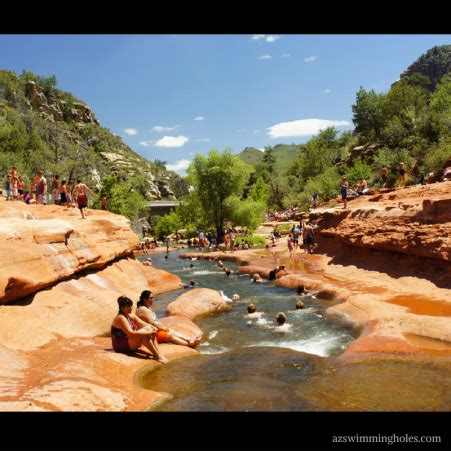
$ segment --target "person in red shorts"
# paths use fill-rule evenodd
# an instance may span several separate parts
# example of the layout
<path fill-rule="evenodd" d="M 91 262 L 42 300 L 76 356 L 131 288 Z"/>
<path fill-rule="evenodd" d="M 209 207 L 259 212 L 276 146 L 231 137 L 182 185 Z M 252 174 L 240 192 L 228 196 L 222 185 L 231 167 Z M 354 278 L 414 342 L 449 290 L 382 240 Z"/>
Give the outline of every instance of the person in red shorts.
<path fill-rule="evenodd" d="M 144 290 L 141 294 L 137 306 L 136 315 L 143 321 L 151 325 L 157 329 L 156 338 L 158 343 L 162 343 L 169 342 L 185 346 L 196 347 L 200 342 L 202 337 L 195 337 L 191 340 L 179 333 L 176 333 L 160 323 L 155 313 L 151 308 L 153 301 L 153 296 L 150 290 Z"/>
<path fill-rule="evenodd" d="M 111 328 L 112 348 L 117 352 L 121 352 L 126 353 L 135 351 L 141 346 L 145 346 L 150 352 L 155 359 L 161 363 L 166 363 L 169 361 L 160 353 L 155 337 L 155 328 L 144 322 L 131 313 L 132 309 L 133 303 L 130 299 L 124 296 L 120 296 L 117 300 L 119 307 L 118 313 L 112 323 Z"/>

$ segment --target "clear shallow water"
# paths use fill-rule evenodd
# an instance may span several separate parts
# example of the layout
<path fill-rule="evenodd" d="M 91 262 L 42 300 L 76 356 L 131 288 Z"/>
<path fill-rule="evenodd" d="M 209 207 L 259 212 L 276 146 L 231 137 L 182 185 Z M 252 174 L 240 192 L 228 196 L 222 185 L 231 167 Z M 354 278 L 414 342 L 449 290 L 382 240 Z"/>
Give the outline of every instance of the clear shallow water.
<path fill-rule="evenodd" d="M 327 320 L 324 312 L 334 301 L 318 300 L 306 295 L 302 298 L 305 308 L 297 311 L 295 305 L 298 297 L 294 291 L 276 286 L 266 281 L 260 284 L 252 283 L 248 275 L 238 275 L 239 266 L 231 262 L 225 262 L 226 266 L 232 270 L 232 275 L 227 277 L 215 262 L 204 260 L 189 261 L 178 258 L 178 253 L 170 253 L 168 261 L 164 259 L 164 254 L 158 254 L 152 257 L 154 266 L 159 267 L 180 276 L 185 283 L 194 278 L 197 288 L 210 288 L 223 291 L 230 299 L 234 293 L 240 294 L 240 302 L 233 303 L 230 311 L 201 318 L 195 321 L 204 332 L 203 341 L 197 349 L 203 354 L 217 354 L 243 347 L 272 346 L 300 351 L 322 356 L 341 354 L 356 336 L 353 331 Z M 186 290 L 177 291 L 157 296 L 154 304 L 157 315 L 164 316 L 167 305 Z M 278 312 L 284 312 L 287 317 L 286 323 L 293 325 L 288 331 L 282 333 L 276 325 L 275 319 Z M 248 317 L 246 307 L 253 302 L 261 314 L 259 318 Z"/>
<path fill-rule="evenodd" d="M 202 260 L 191 261 L 179 259 L 177 253 L 171 253 L 168 260 L 164 260 L 164 254 L 152 256 L 154 265 L 179 275 L 185 283 L 194 278 L 197 287 L 222 290 L 230 299 L 235 292 L 241 296 L 240 302 L 233 304 L 231 311 L 201 318 L 195 321 L 204 332 L 203 342 L 198 348 L 200 355 L 176 360 L 140 373 L 140 383 L 143 387 L 167 394 L 166 401 L 152 409 L 162 411 L 421 411 L 451 410 L 451 383 L 447 362 L 430 362 L 375 357 L 356 362 L 344 362 L 336 359 L 356 336 L 355 332 L 327 320 L 323 311 L 335 302 L 305 296 L 303 300 L 305 307 L 302 311 L 295 311 L 296 293 L 269 283 L 253 284 L 247 276 L 237 274 L 238 265 L 228 262 L 223 263 L 235 273 L 228 278 L 213 262 Z M 164 316 L 167 305 L 187 290 L 183 289 L 157 296 L 154 306 L 158 316 Z M 287 323 L 293 324 L 289 332 L 279 333 L 274 326 L 275 316 L 280 311 L 287 313 Z M 263 315 L 259 318 L 249 319 L 245 308 L 251 301 Z"/>

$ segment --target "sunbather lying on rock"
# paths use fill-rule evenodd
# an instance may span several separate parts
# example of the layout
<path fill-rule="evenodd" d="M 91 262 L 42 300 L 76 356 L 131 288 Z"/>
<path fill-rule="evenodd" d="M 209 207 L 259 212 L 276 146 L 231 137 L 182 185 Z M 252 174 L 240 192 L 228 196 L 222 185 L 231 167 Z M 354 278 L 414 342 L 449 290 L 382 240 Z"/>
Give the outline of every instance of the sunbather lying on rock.
<path fill-rule="evenodd" d="M 150 290 L 144 290 L 141 295 L 137 305 L 136 315 L 143 321 L 151 325 L 157 330 L 156 337 L 158 343 L 164 343 L 171 342 L 180 345 L 194 347 L 198 345 L 201 340 L 201 336 L 193 337 L 187 337 L 179 333 L 176 333 L 160 323 L 155 313 L 151 307 L 153 303 L 153 296 Z"/>
<path fill-rule="evenodd" d="M 135 351 L 143 345 L 149 350 L 154 358 L 161 363 L 166 363 L 169 361 L 160 353 L 156 339 L 156 328 L 144 322 L 139 318 L 131 313 L 133 304 L 133 301 L 124 296 L 120 296 L 117 301 L 119 306 L 119 312 L 112 322 L 111 331 L 112 343 L 113 349 L 117 352 L 128 352 Z"/>

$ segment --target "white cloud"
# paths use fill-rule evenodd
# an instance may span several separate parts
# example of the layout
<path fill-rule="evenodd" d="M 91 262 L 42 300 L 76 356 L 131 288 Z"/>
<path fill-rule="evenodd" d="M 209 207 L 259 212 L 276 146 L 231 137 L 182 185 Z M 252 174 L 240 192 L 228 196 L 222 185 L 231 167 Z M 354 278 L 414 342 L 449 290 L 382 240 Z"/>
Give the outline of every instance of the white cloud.
<path fill-rule="evenodd" d="M 272 43 L 276 41 L 276 40 L 280 38 L 279 37 L 278 35 L 268 35 L 266 38 L 266 42 L 268 42 Z"/>
<path fill-rule="evenodd" d="M 286 54 L 282 54 L 281 57 L 289 57 L 292 55 L 288 53 L 284 53 Z"/>
<path fill-rule="evenodd" d="M 263 39 L 267 42 L 272 43 L 279 39 L 279 35 L 271 35 L 261 34 L 257 34 L 252 36 L 252 40 L 258 40 Z"/>
<path fill-rule="evenodd" d="M 125 128 L 127 129 L 123 129 L 124 133 L 126 133 L 128 135 L 136 135 L 138 132 L 138 130 L 133 128 Z"/>
<path fill-rule="evenodd" d="M 197 139 L 198 142 L 208 142 L 212 140 L 208 138 L 204 138 L 202 139 Z"/>
<path fill-rule="evenodd" d="M 166 168 L 171 171 L 174 171 L 180 174 L 185 173 L 191 162 L 190 160 L 180 160 L 172 164 L 168 164 L 167 163 Z"/>
<path fill-rule="evenodd" d="M 267 54 L 265 55 L 263 55 L 259 57 L 257 58 L 261 60 L 267 59 L 271 59 L 272 57 L 271 55 Z"/>
<path fill-rule="evenodd" d="M 327 89 L 320 91 L 324 94 L 330 94 L 331 92 L 331 90 L 330 89 Z"/>
<path fill-rule="evenodd" d="M 197 116 L 199 117 L 194 118 L 194 120 L 199 121 L 205 120 L 206 118 L 202 116 Z"/>
<path fill-rule="evenodd" d="M 311 56 L 306 58 L 305 57 L 304 62 L 312 62 L 318 59 L 318 57 L 316 56 Z"/>
<path fill-rule="evenodd" d="M 247 130 L 243 128 L 244 129 L 239 129 L 235 131 L 238 133 L 242 133 L 246 131 L 247 131 Z"/>
<path fill-rule="evenodd" d="M 161 132 L 172 131 L 181 126 L 182 125 L 175 125 L 177 126 L 170 127 L 158 126 L 154 126 L 151 130 L 151 131 L 159 133 Z"/>
<path fill-rule="evenodd" d="M 274 125 L 271 127 L 267 128 L 267 135 L 272 138 L 299 136 L 308 136 L 317 134 L 319 131 L 328 127 L 337 126 L 337 127 L 350 125 L 350 122 L 341 120 L 308 119 L 302 119 L 304 120 L 299 120 L 281 123 Z"/>
<path fill-rule="evenodd" d="M 181 136 L 173 137 L 169 136 L 165 136 L 159 140 L 155 143 L 155 146 L 160 147 L 181 147 L 187 142 L 188 142 L 189 138 L 185 136 Z"/>
<path fill-rule="evenodd" d="M 150 142 L 148 141 L 141 141 L 140 140 L 139 145 L 146 147 L 150 146 Z"/>

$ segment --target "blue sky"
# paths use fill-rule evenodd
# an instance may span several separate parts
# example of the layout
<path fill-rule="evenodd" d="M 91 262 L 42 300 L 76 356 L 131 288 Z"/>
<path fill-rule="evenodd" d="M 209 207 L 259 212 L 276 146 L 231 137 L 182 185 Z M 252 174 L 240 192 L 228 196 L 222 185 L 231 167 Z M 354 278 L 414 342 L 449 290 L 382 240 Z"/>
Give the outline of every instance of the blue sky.
<path fill-rule="evenodd" d="M 451 35 L 250 35 L 0 35 L 0 68 L 20 72 L 25 69 L 40 75 L 56 75 L 59 89 L 71 92 L 91 107 L 102 125 L 123 138 L 129 146 L 150 160 L 157 158 L 171 163 L 169 167 L 182 173 L 195 153 L 207 153 L 211 148 L 222 149 L 230 147 L 236 154 L 248 146 L 262 148 L 282 143 L 299 143 L 307 141 L 319 128 L 336 123 L 339 130 L 352 129 L 352 106 L 359 86 L 384 92 L 412 62 L 434 45 L 451 44 Z"/>

